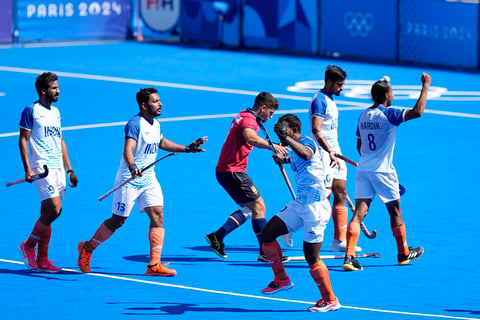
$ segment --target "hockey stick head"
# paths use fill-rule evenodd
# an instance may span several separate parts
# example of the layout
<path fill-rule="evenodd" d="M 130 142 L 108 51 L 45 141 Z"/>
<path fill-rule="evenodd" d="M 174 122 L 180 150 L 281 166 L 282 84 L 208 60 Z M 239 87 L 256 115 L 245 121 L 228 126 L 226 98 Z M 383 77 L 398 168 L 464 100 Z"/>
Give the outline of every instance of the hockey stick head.
<path fill-rule="evenodd" d="M 370 234 L 364 233 L 367 238 L 372 239 L 376 238 L 377 234 L 377 231 L 375 230 L 373 230 Z"/>
<path fill-rule="evenodd" d="M 31 177 L 28 181 L 28 182 L 32 182 L 43 178 L 47 177 L 49 173 L 49 170 L 47 165 L 43 165 L 44 171 L 45 172 L 37 174 Z"/>

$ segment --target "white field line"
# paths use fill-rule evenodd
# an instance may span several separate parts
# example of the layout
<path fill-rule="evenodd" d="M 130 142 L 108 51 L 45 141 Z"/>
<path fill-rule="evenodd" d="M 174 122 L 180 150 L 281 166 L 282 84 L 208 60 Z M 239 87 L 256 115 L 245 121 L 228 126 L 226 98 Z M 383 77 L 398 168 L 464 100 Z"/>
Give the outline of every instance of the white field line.
<path fill-rule="evenodd" d="M 312 305 L 316 302 L 297 300 L 277 298 L 266 296 L 261 296 L 231 292 L 207 289 L 187 286 L 138 279 L 104 274 L 100 273 L 86 273 L 85 276 L 91 276 L 138 283 L 159 286 L 195 291 L 217 294 L 264 300 L 268 300 L 282 302 L 286 302 Z M 477 318 L 456 317 L 441 315 L 407 312 L 369 308 L 349 306 L 342 305 L 342 308 L 364 311 L 369 311 L 374 312 L 396 314 L 417 316 L 426 317 L 449 319 L 474 320 Z M 23 262 L 3 259 L 0 259 L 0 262 L 23 265 Z M 62 268 L 63 272 L 81 273 L 79 270 Z"/>

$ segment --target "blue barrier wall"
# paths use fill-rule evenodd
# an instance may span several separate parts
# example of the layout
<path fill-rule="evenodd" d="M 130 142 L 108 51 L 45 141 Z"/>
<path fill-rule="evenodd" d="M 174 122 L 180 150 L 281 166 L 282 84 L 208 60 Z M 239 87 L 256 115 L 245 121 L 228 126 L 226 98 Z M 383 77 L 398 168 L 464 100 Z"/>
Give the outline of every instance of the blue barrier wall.
<path fill-rule="evenodd" d="M 35 0 L 0 0 L 0 43 L 4 43 L 13 42 L 67 41 L 101 39 L 121 39 L 143 31 L 144 37 L 159 38 L 180 34 L 181 40 L 203 42 L 228 46 L 234 48 L 256 48 L 286 52 L 303 53 L 313 55 L 343 57 L 455 67 L 479 70 L 480 2 L 470 0 L 344 0 L 340 1 L 322 0 L 87 0 L 50 0 L 46 2 Z"/>
<path fill-rule="evenodd" d="M 12 0 L 1 0 L 0 3 L 0 43 L 8 43 L 12 42 L 13 38 L 12 33 L 12 21 L 13 15 Z"/>
<path fill-rule="evenodd" d="M 262 1 L 252 0 L 245 0 L 243 11 L 243 42 L 246 47 L 274 49 L 286 49 L 294 52 L 317 53 L 318 47 L 318 2 L 309 0 L 266 0 Z"/>
<path fill-rule="evenodd" d="M 473 68 L 478 68 L 479 4 L 459 1 L 454 2 L 442 0 L 401 0 L 400 5 L 400 60 L 409 62 L 428 63 L 451 66 L 459 66 Z"/>
<path fill-rule="evenodd" d="M 213 1 L 189 0 L 184 0 L 182 4 L 182 13 L 181 18 L 182 33 L 181 35 L 184 40 L 189 40 L 213 42 L 223 45 L 236 46 L 240 46 L 240 17 L 242 16 L 239 11 L 241 7 L 241 0 L 235 0 Z"/>
<path fill-rule="evenodd" d="M 130 21 L 131 4 L 130 0 L 119 0 L 111 1 L 105 0 L 99 1 L 65 0 L 50 0 L 46 3 L 33 0 L 17 0 L 17 10 L 16 41 L 21 42 L 54 41 L 68 41 L 92 39 L 101 39 L 126 38 Z"/>
<path fill-rule="evenodd" d="M 397 60 L 397 4 L 395 1 L 375 0 L 345 0 L 339 1 L 321 0 L 320 33 L 320 52 L 325 55 L 359 57 L 371 59 Z"/>

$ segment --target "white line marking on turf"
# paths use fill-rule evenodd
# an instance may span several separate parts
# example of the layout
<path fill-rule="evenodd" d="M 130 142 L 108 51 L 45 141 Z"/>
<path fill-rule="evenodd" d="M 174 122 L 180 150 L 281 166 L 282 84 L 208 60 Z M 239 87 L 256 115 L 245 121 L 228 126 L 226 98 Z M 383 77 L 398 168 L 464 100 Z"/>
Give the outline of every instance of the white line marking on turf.
<path fill-rule="evenodd" d="M 188 290 L 210 293 L 234 296 L 257 299 L 283 302 L 287 302 L 312 305 L 317 302 L 297 300 L 277 298 L 266 296 L 260 296 L 230 292 L 193 287 L 159 282 L 145 280 L 97 273 L 86 273 L 85 276 L 91 276 L 140 283 Z M 398 311 L 358 307 L 348 306 L 342 305 L 342 308 L 364 311 L 408 315 L 428 317 L 451 319 L 470 320 L 476 320 L 476 318 L 472 318 L 448 316 L 442 315 L 407 312 Z M 4 259 L 0 259 L 0 262 L 22 265 L 24 264 L 23 262 Z M 62 268 L 63 271 L 75 273 L 83 273 L 74 269 Z"/>
<path fill-rule="evenodd" d="M 257 91 L 241 90 L 206 86 L 182 84 L 176 83 L 146 80 L 107 76 L 75 73 L 58 71 L 51 71 L 58 75 L 64 77 L 113 82 L 136 84 L 164 87 L 184 89 L 203 91 L 235 94 L 256 96 L 258 93 Z M 26 68 L 0 66 L 0 71 L 35 74 L 43 73 L 45 70 Z M 434 110 L 425 110 L 425 113 L 432 113 L 436 114 L 454 116 L 472 118 L 480 118 L 480 115 L 463 113 Z M 311 101 L 311 97 L 307 97 L 272 93 L 275 97 L 285 99 L 301 101 Z M 336 100 L 337 104 L 344 105 L 367 107 L 371 105 L 370 103 L 355 102 L 339 100 Z"/>

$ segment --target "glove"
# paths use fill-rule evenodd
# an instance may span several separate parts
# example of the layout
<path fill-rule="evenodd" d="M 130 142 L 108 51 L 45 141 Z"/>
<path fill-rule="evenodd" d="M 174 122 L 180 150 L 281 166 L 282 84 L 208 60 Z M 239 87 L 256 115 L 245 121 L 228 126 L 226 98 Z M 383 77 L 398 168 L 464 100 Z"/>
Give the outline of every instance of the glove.
<path fill-rule="evenodd" d="M 195 153 L 205 151 L 202 149 L 200 149 L 200 146 L 206 141 L 205 137 L 201 137 L 203 138 L 198 138 L 197 140 L 193 142 L 189 145 L 185 147 L 185 152 L 190 153 Z"/>
<path fill-rule="evenodd" d="M 70 170 L 67 172 L 70 182 L 69 186 L 72 187 L 76 187 L 78 183 L 78 179 L 76 175 L 73 170 Z"/>
<path fill-rule="evenodd" d="M 281 123 L 276 123 L 274 126 L 274 130 L 281 142 L 281 144 L 285 146 L 289 144 L 286 142 L 287 136 L 287 129 L 285 124 Z"/>

